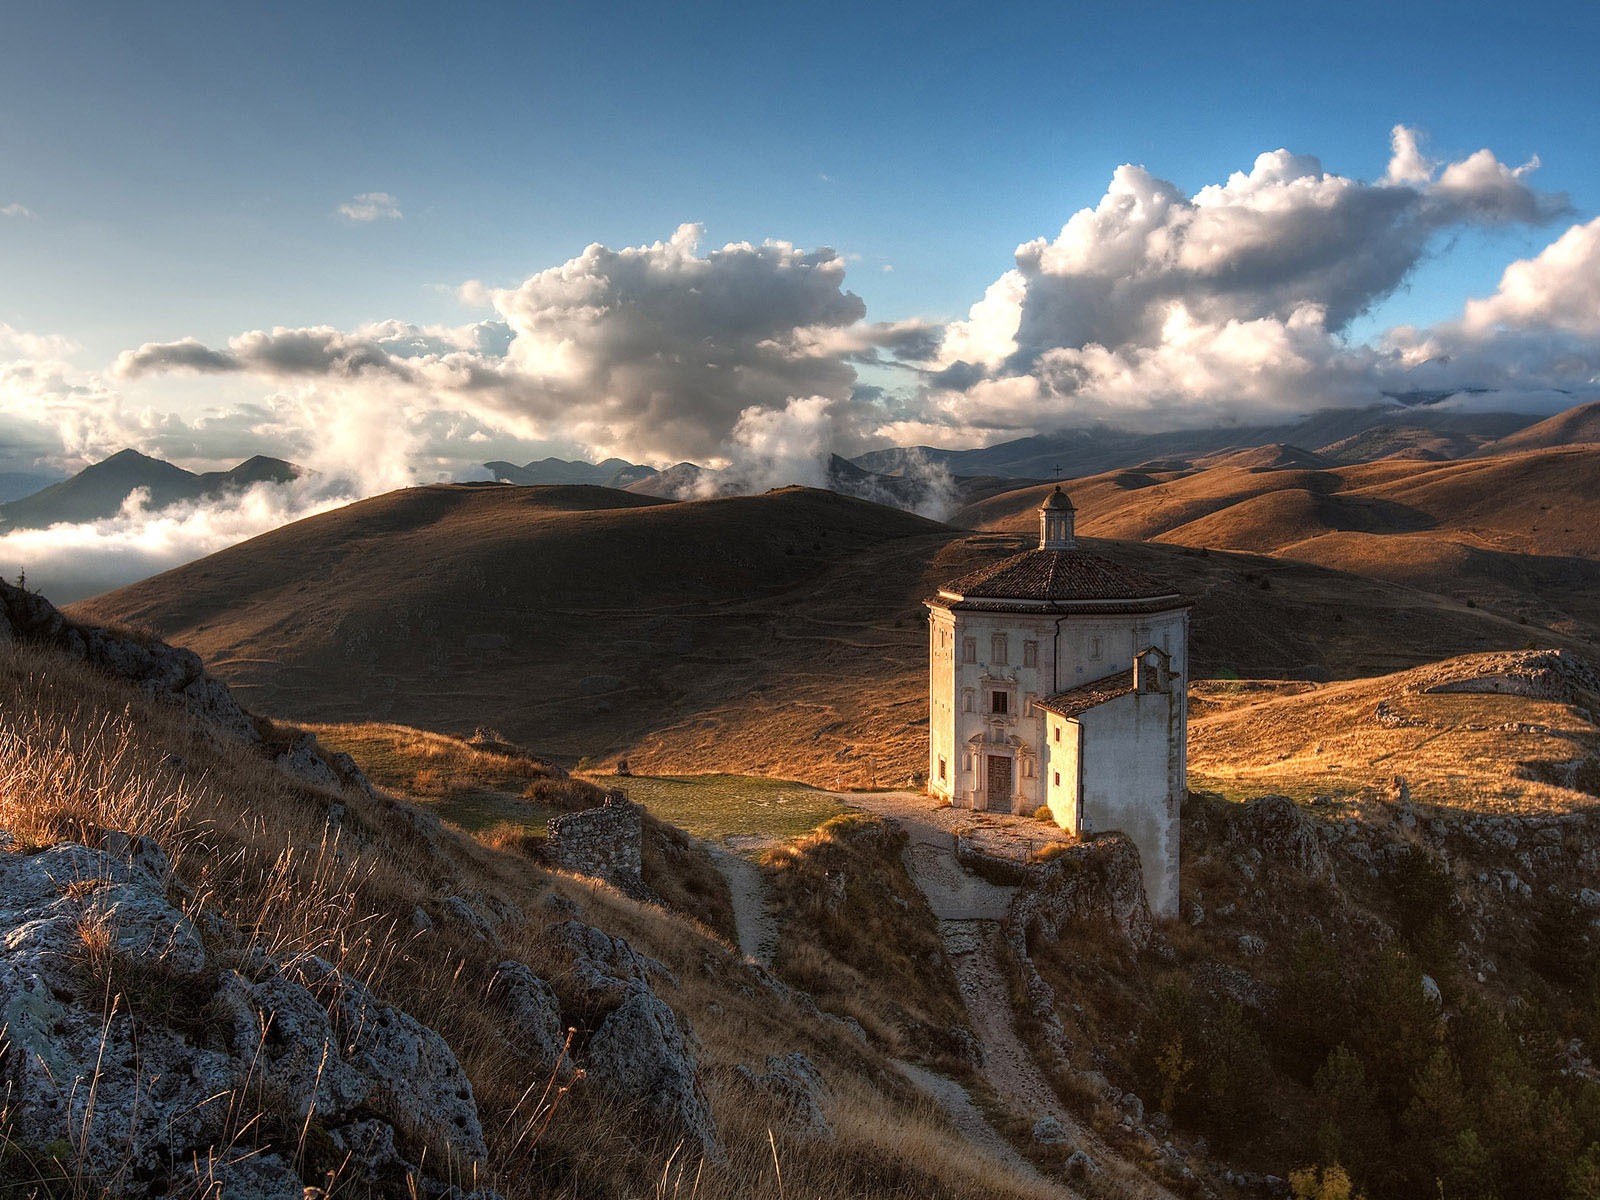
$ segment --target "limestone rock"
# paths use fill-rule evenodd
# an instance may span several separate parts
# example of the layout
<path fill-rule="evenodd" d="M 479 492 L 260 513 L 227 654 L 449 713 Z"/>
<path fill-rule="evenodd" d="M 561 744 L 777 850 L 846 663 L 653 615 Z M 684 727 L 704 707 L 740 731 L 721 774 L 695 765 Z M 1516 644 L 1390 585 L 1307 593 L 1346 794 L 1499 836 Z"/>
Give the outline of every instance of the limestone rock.
<path fill-rule="evenodd" d="M 223 1138 L 235 1072 L 229 1056 L 192 1045 L 167 1029 L 140 1029 L 125 1004 L 104 1015 L 102 998 L 74 968 L 82 949 L 85 917 L 106 922 L 118 953 L 145 954 L 172 948 L 171 970 L 181 974 L 204 966 L 204 953 L 191 924 L 164 900 L 158 881 L 101 851 L 65 844 L 32 856 L 0 855 L 0 928 L 7 931 L 0 953 L 0 1020 L 6 1052 L 0 1056 L 0 1091 L 28 1100 L 11 1108 L 13 1137 L 23 1145 L 46 1145 L 72 1129 L 83 1171 L 104 1178 L 125 1167 L 150 1178 L 167 1166 L 174 1147 L 208 1146 Z M 86 1083 L 100 1075 L 92 1097 Z"/>
<path fill-rule="evenodd" d="M 67 620 L 46 598 L 0 580 L 0 611 L 17 638 L 55 646 L 139 687 L 148 695 L 184 704 L 192 714 L 229 736 L 251 744 L 261 740 L 253 722 L 241 709 L 225 685 L 206 674 L 200 658 L 191 651 L 97 627 L 79 626 Z"/>
<path fill-rule="evenodd" d="M 301 780 L 314 786 L 337 790 L 340 784 L 339 777 L 320 754 L 320 745 L 314 734 L 304 733 L 294 739 L 288 749 L 278 755 L 275 761 L 279 768 Z"/>
<path fill-rule="evenodd" d="M 487 1150 L 472 1087 L 453 1052 L 440 1035 L 404 1012 L 379 1002 L 361 982 L 320 959 L 309 957 L 292 963 L 286 971 L 325 1004 L 344 1043 L 344 1059 L 372 1083 L 366 1106 L 406 1134 L 444 1152 L 470 1160 L 484 1160 Z"/>
<path fill-rule="evenodd" d="M 1147 901 L 1138 851 L 1131 840 L 1117 834 L 1070 847 L 1033 870 L 1013 901 L 1009 915 L 1012 929 L 1056 940 L 1071 926 L 1109 920 L 1117 933 L 1135 950 L 1146 947 L 1155 929 Z"/>
<path fill-rule="evenodd" d="M 769 1056 L 766 1061 L 767 1073 L 759 1074 L 743 1064 L 738 1069 L 740 1077 L 752 1088 L 764 1094 L 783 1111 L 789 1131 L 808 1140 L 831 1142 L 835 1139 L 835 1131 L 823 1111 L 821 1101 L 828 1091 L 826 1084 L 814 1063 L 803 1053 L 795 1052 L 784 1056 Z"/>
<path fill-rule="evenodd" d="M 205 1157 L 183 1164 L 173 1177 L 167 1194 L 175 1199 L 199 1197 L 203 1200 L 303 1200 L 306 1189 L 300 1177 L 286 1160 L 276 1153 L 252 1154 L 238 1149 L 215 1158 Z"/>
<path fill-rule="evenodd" d="M 699 1084 L 692 1029 L 679 1021 L 671 1008 L 654 993 L 649 977 L 673 978 L 663 965 L 636 952 L 626 941 L 572 919 L 547 927 L 546 936 L 558 957 L 565 957 L 570 965 L 564 981 L 583 1021 L 595 1030 L 585 1046 L 583 1063 L 590 1081 L 616 1098 L 641 1107 L 660 1128 L 690 1140 L 707 1158 L 720 1159 L 723 1155 L 706 1098 Z"/>
<path fill-rule="evenodd" d="M 1243 805 L 1228 824 L 1227 838 L 1230 843 L 1258 851 L 1268 860 L 1289 864 L 1313 878 L 1331 880 L 1331 873 L 1326 851 L 1313 826 L 1291 798 L 1280 795 L 1261 796 Z"/>
<path fill-rule="evenodd" d="M 259 1076 L 277 1103 L 301 1122 L 314 1110 L 323 1123 L 339 1120 L 367 1099 L 373 1088 L 366 1076 L 341 1057 L 337 1036 L 327 1011 L 306 989 L 276 974 L 253 984 L 234 971 L 222 978 L 213 1002 L 230 1025 L 230 1048 L 243 1062 L 258 1057 Z"/>
<path fill-rule="evenodd" d="M 671 1009 L 642 980 L 631 983 L 621 1004 L 603 1020 L 585 1048 L 589 1076 L 617 1098 L 641 1105 L 660 1126 L 692 1140 L 707 1157 L 719 1157 L 717 1135 L 707 1101 L 697 1082 L 695 1060 L 687 1039 Z"/>
<path fill-rule="evenodd" d="M 1040 1145 L 1052 1146 L 1065 1144 L 1068 1140 L 1066 1131 L 1057 1119 L 1048 1115 L 1037 1119 L 1032 1128 L 1031 1135 L 1034 1142 Z"/>
<path fill-rule="evenodd" d="M 97 1186 L 112 1179 L 124 1194 L 225 1195 L 299 1198 L 300 1178 L 239 1136 L 239 1105 L 253 1103 L 259 1086 L 281 1118 L 299 1122 L 312 1112 L 325 1128 L 349 1116 L 372 1128 L 349 1168 L 374 1178 L 393 1167 L 395 1125 L 446 1171 L 451 1159 L 486 1157 L 484 1139 L 470 1085 L 444 1040 L 410 1016 L 377 1002 L 363 985 L 318 959 L 302 959 L 282 969 L 258 949 L 242 948 L 242 970 L 217 973 L 193 921 L 167 901 L 167 857 L 145 839 L 104 831 L 105 850 L 65 843 L 31 855 L 0 854 L 0 1094 L 27 1099 L 10 1107 L 10 1136 L 23 1146 L 46 1146 L 71 1131 L 75 1171 Z M 137 985 L 105 1011 L 107 996 L 94 964 L 108 958 L 113 973 L 132 965 L 178 982 L 181 1000 L 215 1032 L 203 1045 L 145 1010 Z M 224 944 L 239 932 L 203 909 L 195 915 Z M 86 935 L 96 951 L 85 955 Z"/>
<path fill-rule="evenodd" d="M 521 962 L 507 961 L 499 964 L 489 990 L 490 998 L 498 1000 L 505 1014 L 507 1034 L 517 1052 L 524 1054 L 545 1070 L 553 1070 L 564 1056 L 565 1038 L 558 999 L 549 985 Z"/>

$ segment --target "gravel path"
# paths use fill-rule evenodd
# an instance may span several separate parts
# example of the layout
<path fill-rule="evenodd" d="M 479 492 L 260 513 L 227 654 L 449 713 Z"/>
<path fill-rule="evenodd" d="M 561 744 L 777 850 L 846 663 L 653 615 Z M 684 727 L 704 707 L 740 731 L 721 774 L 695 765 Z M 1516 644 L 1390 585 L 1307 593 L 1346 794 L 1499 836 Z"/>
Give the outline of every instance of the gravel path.
<path fill-rule="evenodd" d="M 980 826 L 988 850 L 1026 855 L 1029 843 L 1039 837 L 1039 823 L 1030 819 L 935 807 L 920 793 L 851 793 L 849 802 L 898 821 L 910 836 L 906 863 L 939 921 L 939 930 L 984 1057 L 982 1074 L 1005 1104 L 1030 1123 L 1047 1114 L 1059 1121 L 1071 1141 L 1102 1165 L 1129 1196 L 1175 1200 L 1171 1193 L 1129 1164 L 1114 1156 L 1104 1142 L 1063 1105 L 1038 1063 L 1017 1032 L 1010 991 L 999 962 L 1000 923 L 1017 889 L 992 884 L 968 872 L 954 857 L 953 833 Z M 973 1110 L 990 1137 L 1000 1136 Z"/>
<path fill-rule="evenodd" d="M 765 887 L 759 868 L 747 859 L 719 847 L 709 846 L 713 860 L 729 884 L 737 931 L 740 954 L 770 968 L 777 941 L 777 922 L 766 902 Z"/>

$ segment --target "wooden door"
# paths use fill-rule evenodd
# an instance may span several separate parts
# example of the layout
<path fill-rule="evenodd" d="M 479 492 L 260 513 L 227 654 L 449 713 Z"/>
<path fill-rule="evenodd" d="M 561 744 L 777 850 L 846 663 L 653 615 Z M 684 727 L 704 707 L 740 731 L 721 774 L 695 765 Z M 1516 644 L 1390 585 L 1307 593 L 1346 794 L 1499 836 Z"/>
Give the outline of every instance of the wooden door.
<path fill-rule="evenodd" d="M 1013 761 L 1009 756 L 989 755 L 987 761 L 987 808 L 991 811 L 1010 812 L 1012 808 Z"/>

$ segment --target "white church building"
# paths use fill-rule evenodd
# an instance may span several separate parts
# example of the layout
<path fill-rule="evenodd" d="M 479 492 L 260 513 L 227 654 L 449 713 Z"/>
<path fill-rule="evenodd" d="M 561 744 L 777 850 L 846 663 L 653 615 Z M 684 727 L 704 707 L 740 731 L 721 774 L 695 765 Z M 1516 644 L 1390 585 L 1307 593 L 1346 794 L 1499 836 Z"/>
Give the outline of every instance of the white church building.
<path fill-rule="evenodd" d="M 1119 831 L 1131 838 L 1141 854 L 1148 902 L 1157 915 L 1175 915 L 1178 902 L 1179 810 L 1186 787 L 1186 689 L 1189 604 L 1172 586 L 1087 552 L 1075 542 L 1073 506 L 1058 485 L 1040 508 L 1040 545 L 954 580 L 930 600 L 930 793 L 958 807 L 1028 815 L 1047 805 L 1059 826 L 1081 835 Z"/>

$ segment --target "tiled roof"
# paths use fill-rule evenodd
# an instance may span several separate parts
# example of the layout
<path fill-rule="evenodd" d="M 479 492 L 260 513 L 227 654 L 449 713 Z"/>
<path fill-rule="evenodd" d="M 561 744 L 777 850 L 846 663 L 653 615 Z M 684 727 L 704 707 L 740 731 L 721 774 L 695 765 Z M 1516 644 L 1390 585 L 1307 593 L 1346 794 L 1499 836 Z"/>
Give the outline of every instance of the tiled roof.
<path fill-rule="evenodd" d="M 1134 671 L 1129 669 L 1051 696 L 1035 703 L 1040 707 L 1064 717 L 1074 717 L 1111 700 L 1134 692 Z"/>
<path fill-rule="evenodd" d="M 1051 601 L 1138 600 L 1178 596 L 1174 588 L 1136 570 L 1125 568 L 1075 547 L 1063 550 L 1034 549 L 1008 557 L 953 581 L 942 589 L 965 599 Z"/>

